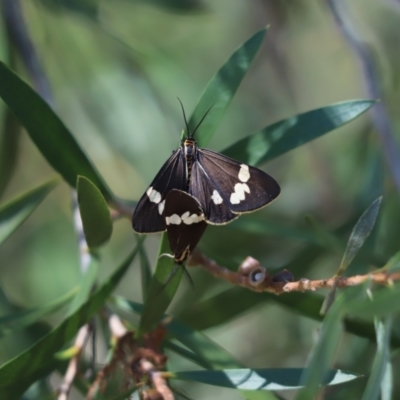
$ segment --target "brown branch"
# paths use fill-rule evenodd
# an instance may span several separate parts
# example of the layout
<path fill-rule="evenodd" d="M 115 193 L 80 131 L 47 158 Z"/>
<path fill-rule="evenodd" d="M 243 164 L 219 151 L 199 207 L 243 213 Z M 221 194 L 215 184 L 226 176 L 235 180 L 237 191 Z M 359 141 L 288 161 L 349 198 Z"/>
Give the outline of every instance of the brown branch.
<path fill-rule="evenodd" d="M 71 387 L 78 370 L 78 366 L 81 355 L 85 344 L 88 337 L 90 333 L 90 328 L 88 323 L 80 328 L 76 337 L 74 345 L 75 351 L 75 355 L 71 358 L 67 369 L 62 382 L 58 390 L 58 400 L 67 400 Z"/>
<path fill-rule="evenodd" d="M 270 292 L 278 295 L 284 293 L 298 291 L 302 292 L 307 291 L 313 291 L 324 288 L 341 288 L 359 285 L 368 280 L 375 283 L 384 285 L 389 284 L 400 279 L 400 272 L 389 273 L 389 272 L 380 270 L 363 275 L 358 275 L 350 277 L 334 277 L 327 279 L 317 280 L 301 279 L 295 282 L 291 281 L 291 275 L 289 271 L 284 271 L 275 275 L 271 276 L 264 267 L 260 266 L 257 260 L 250 257 L 246 258 L 243 263 L 239 266 L 239 271 L 235 272 L 217 264 L 214 260 L 208 258 L 204 255 L 195 251 L 187 263 L 188 266 L 199 266 L 205 269 L 214 276 L 225 280 L 235 285 L 244 287 L 257 292 Z M 264 271 L 262 274 L 258 271 Z"/>
<path fill-rule="evenodd" d="M 173 394 L 167 383 L 163 373 L 158 371 L 151 362 L 143 358 L 140 363 L 142 370 L 148 374 L 153 384 L 155 389 L 160 396 L 160 400 L 174 400 Z"/>

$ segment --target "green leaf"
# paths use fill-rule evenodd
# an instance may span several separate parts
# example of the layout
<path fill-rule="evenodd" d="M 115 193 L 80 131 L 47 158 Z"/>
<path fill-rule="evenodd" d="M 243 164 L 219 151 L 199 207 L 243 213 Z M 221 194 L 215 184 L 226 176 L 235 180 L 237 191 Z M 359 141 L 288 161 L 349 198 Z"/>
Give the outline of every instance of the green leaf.
<path fill-rule="evenodd" d="M 198 382 L 216 386 L 246 390 L 269 390 L 278 391 L 283 390 L 298 389 L 302 387 L 301 379 L 304 369 L 298 368 L 283 368 L 281 369 L 229 369 L 217 371 L 213 370 L 171 372 L 169 378 Z M 358 375 L 340 370 L 329 370 L 325 375 L 323 384 L 329 386 L 345 383 L 358 378 Z"/>
<path fill-rule="evenodd" d="M 144 308 L 140 322 L 139 334 L 152 330 L 156 326 L 171 302 L 178 288 L 183 272 L 183 268 L 176 265 L 173 259 L 169 257 L 160 255 L 170 253 L 170 249 L 167 235 L 163 233 L 161 240 L 158 260 L 156 266 L 156 267 L 150 286 L 146 300 L 144 304 Z M 175 275 L 171 278 L 172 272 Z M 169 280 L 166 286 L 165 284 Z"/>
<path fill-rule="evenodd" d="M 174 352 L 184 358 L 204 368 L 209 368 L 209 363 L 204 363 L 202 359 L 201 359 L 193 352 L 187 349 L 181 345 L 179 345 L 171 341 L 166 341 L 164 345 L 166 349 L 168 349 Z"/>
<path fill-rule="evenodd" d="M 60 179 L 53 179 L 31 190 L 8 202 L 0 207 L 0 244 L 6 240 L 28 217 L 42 201 L 47 195 L 58 183 Z"/>
<path fill-rule="evenodd" d="M 18 163 L 18 150 L 21 134 L 21 127 L 14 115 L 7 108 L 4 120 L 4 124 L 1 128 L 0 137 L 0 196 L 2 195 L 9 182 Z"/>
<path fill-rule="evenodd" d="M 211 112 L 203 122 L 196 133 L 196 139 L 200 147 L 206 147 L 213 135 L 230 102 L 247 72 L 252 62 L 260 47 L 266 32 L 266 27 L 255 34 L 236 50 L 209 82 L 203 92 L 189 121 L 189 131 L 192 132 L 200 121 L 209 107 L 213 105 Z"/>
<path fill-rule="evenodd" d="M 336 275 L 339 276 L 343 274 L 362 246 L 372 230 L 377 218 L 381 202 L 383 197 L 380 197 L 375 200 L 372 203 L 368 208 L 362 215 L 356 224 L 351 234 L 344 254 L 341 262 L 340 266 Z"/>
<path fill-rule="evenodd" d="M 362 400 L 378 400 L 381 389 L 381 385 L 383 382 L 384 377 L 391 368 L 390 357 L 390 339 L 392 323 L 392 317 L 388 317 L 385 322 L 376 320 L 375 324 L 377 337 L 377 350 L 375 358 L 367 385 L 363 394 Z M 385 391 L 390 393 L 392 390 L 392 383 L 389 378 L 388 384 L 385 389 Z M 391 399 L 393 396 L 387 396 L 387 399 Z"/>
<path fill-rule="evenodd" d="M 267 298 L 287 307 L 291 311 L 317 321 L 322 321 L 323 317 L 320 313 L 321 306 L 323 302 L 323 296 L 315 293 L 290 293 L 283 296 L 279 296 L 268 294 L 266 296 Z M 375 334 L 374 325 L 370 322 L 358 318 L 352 317 L 344 319 L 344 325 L 347 332 L 367 339 L 375 343 Z M 354 315 L 359 315 L 357 311 L 367 309 L 370 307 L 370 302 L 363 298 L 359 302 L 353 303 L 347 311 Z M 398 348 L 400 345 L 400 337 L 393 332 L 391 339 L 391 344 L 393 348 Z M 393 302 L 393 300 L 398 294 L 391 294 L 388 299 L 382 299 L 383 304 L 377 307 L 380 310 L 385 307 L 387 303 Z M 392 313 L 396 305 L 392 303 L 392 307 L 388 312 L 388 314 Z M 373 312 L 367 316 L 375 315 Z M 367 314 L 368 310 L 363 312 Z M 244 296 L 240 296 L 241 300 Z"/>
<path fill-rule="evenodd" d="M 252 165 L 260 165 L 289 151 L 313 140 L 349 122 L 368 110 L 376 102 L 368 100 L 351 100 L 316 109 L 281 121 L 267 127 L 235 143 L 223 151 L 224 154 L 242 162 Z"/>
<path fill-rule="evenodd" d="M 398 301 L 400 294 L 400 289 L 398 286 L 388 287 L 388 288 L 373 292 L 372 297 L 357 299 L 347 304 L 347 309 L 349 313 L 362 317 L 383 316 L 388 316 L 400 310 L 400 301 Z"/>
<path fill-rule="evenodd" d="M 107 242 L 111 236 L 113 227 L 108 206 L 100 190 L 87 178 L 82 176 L 78 176 L 77 183 L 77 191 L 79 207 L 84 231 L 87 243 L 90 248 L 95 248 L 100 246 Z"/>
<path fill-rule="evenodd" d="M 70 305 L 67 315 L 70 315 L 76 312 L 76 310 L 89 298 L 90 294 L 94 287 L 95 282 L 97 277 L 98 269 L 98 260 L 91 256 L 91 260 L 87 269 L 84 275 L 81 280 L 81 283 L 79 287 L 76 295 Z"/>
<path fill-rule="evenodd" d="M 382 270 L 386 270 L 388 272 L 395 272 L 400 270 L 400 251 L 398 251 L 395 255 L 391 257 L 387 263 L 382 268 Z"/>
<path fill-rule="evenodd" d="M 139 252 L 141 269 L 142 293 L 143 302 L 144 302 L 148 295 L 149 290 L 152 276 L 152 273 L 150 265 L 146 251 L 144 247 L 142 247 Z"/>
<path fill-rule="evenodd" d="M 342 325 L 342 320 L 345 314 L 347 303 L 358 299 L 361 295 L 365 298 L 366 285 L 361 285 L 354 288 L 350 288 L 346 291 L 341 293 L 326 315 L 321 326 L 318 339 L 311 352 L 308 367 L 303 375 L 302 380 L 304 387 L 296 396 L 294 400 L 308 400 L 314 398 L 324 380 L 325 375 L 329 370 L 334 358 L 339 341 L 341 337 Z"/>
<path fill-rule="evenodd" d="M 73 297 L 77 293 L 77 289 L 72 290 L 58 299 L 42 306 L 29 309 L 9 315 L 0 317 L 0 336 L 2 336 L 18 329 L 22 329 L 27 327 L 49 315 L 55 312 L 68 303 Z"/>
<path fill-rule="evenodd" d="M 125 274 L 138 252 L 143 240 L 141 240 L 125 260 L 106 281 L 102 283 L 86 302 L 74 313 L 67 318 L 59 325 L 28 349 L 0 367 L 0 391 L 2 400 L 15 400 L 33 383 L 50 372 L 57 365 L 57 361 L 53 356 L 75 336 L 81 326 L 88 322 L 103 305 Z"/>
<path fill-rule="evenodd" d="M 113 196 L 112 193 L 75 139 L 73 135 L 45 101 L 26 83 L 7 67 L 4 63 L 0 62 L 0 96 L 15 115 L 21 124 L 25 127 L 31 138 L 51 166 L 62 175 L 65 180 L 73 187 L 75 187 L 78 174 L 88 178 L 99 188 L 106 199 L 111 200 Z"/>

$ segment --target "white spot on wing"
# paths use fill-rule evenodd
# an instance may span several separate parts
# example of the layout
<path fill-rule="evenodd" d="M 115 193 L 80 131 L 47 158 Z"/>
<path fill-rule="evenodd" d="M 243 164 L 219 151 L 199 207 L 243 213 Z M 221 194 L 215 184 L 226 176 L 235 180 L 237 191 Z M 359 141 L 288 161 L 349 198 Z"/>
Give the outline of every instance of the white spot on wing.
<path fill-rule="evenodd" d="M 223 201 L 222 197 L 220 195 L 217 190 L 214 190 L 212 195 L 211 198 L 216 205 L 221 204 Z"/>
<path fill-rule="evenodd" d="M 230 199 L 231 204 L 238 204 L 245 199 L 245 192 L 250 193 L 250 190 L 247 184 L 243 183 L 237 183 L 234 188 L 235 191 L 231 194 Z"/>
<path fill-rule="evenodd" d="M 161 200 L 161 195 L 160 193 L 153 189 L 153 187 L 149 187 L 146 193 L 147 193 L 148 196 L 151 203 L 152 202 L 158 204 Z"/>
<path fill-rule="evenodd" d="M 184 220 L 188 218 L 190 214 L 190 212 L 188 211 L 184 213 L 181 217 L 182 220 Z"/>
<path fill-rule="evenodd" d="M 166 218 L 166 224 L 168 225 L 172 224 L 174 225 L 178 225 L 182 223 L 181 218 L 176 214 L 171 215 L 173 216 L 167 217 Z"/>
<path fill-rule="evenodd" d="M 158 206 L 159 214 L 162 215 L 164 210 L 165 204 L 165 200 L 164 200 L 158 204 Z"/>
<path fill-rule="evenodd" d="M 241 182 L 246 182 L 249 180 L 250 176 L 249 168 L 247 165 L 243 164 L 241 164 L 241 167 L 239 172 L 238 177 Z"/>
<path fill-rule="evenodd" d="M 203 214 L 199 215 L 195 214 L 193 214 L 188 217 L 184 219 L 182 215 L 182 219 L 185 225 L 190 225 L 194 223 L 198 223 L 205 219 Z"/>

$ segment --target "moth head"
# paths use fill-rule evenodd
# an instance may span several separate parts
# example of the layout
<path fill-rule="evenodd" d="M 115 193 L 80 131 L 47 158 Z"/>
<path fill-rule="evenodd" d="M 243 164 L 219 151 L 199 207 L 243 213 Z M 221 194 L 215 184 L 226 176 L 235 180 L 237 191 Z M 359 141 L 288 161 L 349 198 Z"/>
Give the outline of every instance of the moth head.
<path fill-rule="evenodd" d="M 203 116 L 200 121 L 195 128 L 192 133 L 190 133 L 189 128 L 189 124 L 188 124 L 184 108 L 182 103 L 180 99 L 178 98 L 177 98 L 181 106 L 185 123 L 187 135 L 188 140 L 189 139 L 193 139 L 196 132 L 199 127 L 202 123 L 203 121 L 214 105 L 214 104 L 210 106 Z"/>

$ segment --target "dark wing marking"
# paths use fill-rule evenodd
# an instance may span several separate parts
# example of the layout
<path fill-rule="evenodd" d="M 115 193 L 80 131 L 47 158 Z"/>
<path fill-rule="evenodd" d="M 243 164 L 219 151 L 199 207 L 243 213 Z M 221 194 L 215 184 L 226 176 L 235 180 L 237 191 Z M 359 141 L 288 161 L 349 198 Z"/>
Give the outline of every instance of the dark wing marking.
<path fill-rule="evenodd" d="M 228 207 L 228 202 L 222 198 L 220 203 L 213 201 L 213 197 L 216 198 L 215 189 L 220 193 L 219 188 L 215 184 L 216 178 L 212 175 L 215 171 L 206 171 L 198 160 L 194 159 L 189 186 L 189 193 L 197 199 L 200 203 L 205 215 L 206 221 L 211 224 L 218 225 L 223 225 L 237 218 L 238 216 L 232 213 Z M 221 176 L 216 179 L 226 179 Z"/>
<path fill-rule="evenodd" d="M 254 211 L 265 206 L 277 197 L 280 192 L 280 187 L 274 179 L 262 171 L 258 169 L 244 164 L 218 153 L 205 149 L 197 149 L 196 162 L 194 163 L 199 165 L 198 169 L 203 170 L 203 175 L 208 177 L 208 185 L 217 190 L 227 208 L 234 214 L 239 214 Z M 211 189 L 208 189 L 208 196 L 207 200 L 200 201 L 203 208 L 205 207 L 203 201 L 213 202 L 209 195 Z M 206 217 L 212 219 L 213 215 L 208 213 L 205 209 Z M 240 180 L 239 172 L 243 169 L 244 174 Z M 196 197 L 196 190 L 192 190 L 192 194 Z M 221 218 L 217 217 L 218 222 Z"/>
<path fill-rule="evenodd" d="M 170 157 L 161 168 L 147 190 L 140 199 L 135 209 L 132 219 L 132 225 L 135 232 L 142 233 L 152 233 L 161 232 L 166 230 L 165 217 L 160 212 L 160 208 L 166 204 L 164 202 L 168 193 L 173 189 L 178 189 L 185 190 L 187 183 L 186 161 L 182 149 L 178 148 Z M 147 193 L 151 187 L 154 195 L 157 191 L 160 195 L 152 200 L 160 200 L 156 202 L 152 201 Z"/>
<path fill-rule="evenodd" d="M 164 213 L 167 222 L 166 224 L 168 237 L 171 249 L 174 254 L 175 262 L 182 263 L 192 252 L 198 243 L 206 228 L 207 224 L 204 219 L 204 214 L 202 209 L 198 200 L 187 193 L 179 190 L 172 190 L 167 194 Z"/>

